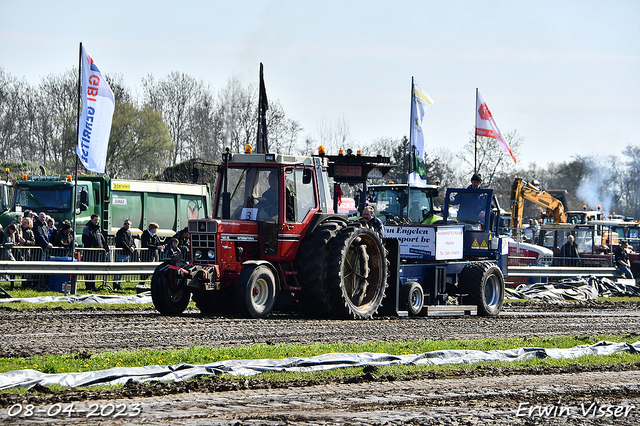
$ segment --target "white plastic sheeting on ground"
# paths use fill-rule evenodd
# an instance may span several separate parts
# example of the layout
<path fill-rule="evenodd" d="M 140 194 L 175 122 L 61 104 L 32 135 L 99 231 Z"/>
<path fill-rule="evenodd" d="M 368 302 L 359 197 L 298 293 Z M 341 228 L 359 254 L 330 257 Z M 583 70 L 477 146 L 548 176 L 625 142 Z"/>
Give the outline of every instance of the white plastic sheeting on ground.
<path fill-rule="evenodd" d="M 607 278 L 590 276 L 588 277 L 578 277 L 566 279 L 558 282 L 544 283 L 523 284 L 519 286 L 514 290 L 510 289 L 506 289 L 505 297 L 509 299 L 522 299 L 546 301 L 577 300 L 594 300 L 600 297 L 611 297 L 640 296 L 640 287 L 631 279 L 620 279 L 615 282 Z"/>
<path fill-rule="evenodd" d="M 150 292 L 147 292 L 134 295 L 108 295 L 92 294 L 82 295 L 60 296 L 45 296 L 29 298 L 14 298 L 0 299 L 0 303 L 17 303 L 22 302 L 38 304 L 38 303 L 57 302 L 62 302 L 88 304 L 106 304 L 110 305 L 119 304 L 148 304 L 152 303 L 152 300 Z"/>
<path fill-rule="evenodd" d="M 124 384 L 130 380 L 138 382 L 161 381 L 181 381 L 204 375 L 226 374 L 250 376 L 269 371 L 308 372 L 350 367 L 379 366 L 398 364 L 405 365 L 424 365 L 469 364 L 484 361 L 505 361 L 509 362 L 534 358 L 575 358 L 588 355 L 609 355 L 623 352 L 640 353 L 640 341 L 632 344 L 601 341 L 593 345 L 581 345 L 566 349 L 544 348 L 522 348 L 507 350 L 476 351 L 472 350 L 446 350 L 410 355 L 392 355 L 381 353 L 331 353 L 307 358 L 293 357 L 282 359 L 230 360 L 203 365 L 180 364 L 168 366 L 156 365 L 141 367 L 119 367 L 91 372 L 48 374 L 29 369 L 6 372 L 0 375 L 0 389 L 19 387 L 30 388 L 37 385 L 47 386 L 55 384 L 70 387 Z"/>

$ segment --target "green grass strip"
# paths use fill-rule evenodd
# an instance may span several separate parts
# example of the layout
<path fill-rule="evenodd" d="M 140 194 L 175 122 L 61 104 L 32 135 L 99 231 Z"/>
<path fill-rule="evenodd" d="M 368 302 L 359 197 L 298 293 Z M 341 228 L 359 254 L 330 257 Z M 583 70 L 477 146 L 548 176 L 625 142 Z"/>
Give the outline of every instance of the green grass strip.
<path fill-rule="evenodd" d="M 490 338 L 474 340 L 455 340 L 435 341 L 431 340 L 350 344 L 339 343 L 329 344 L 297 345 L 284 344 L 218 348 L 194 346 L 186 349 L 168 350 L 130 350 L 111 352 L 37 356 L 22 358 L 0 358 L 0 372 L 4 372 L 23 369 L 32 369 L 47 373 L 60 373 L 93 371 L 117 367 L 130 367 L 152 365 L 170 365 L 183 363 L 192 364 L 204 364 L 233 359 L 257 359 L 268 358 L 279 359 L 289 357 L 307 357 L 329 353 L 354 352 L 363 352 L 386 353 L 396 355 L 416 354 L 441 350 L 504 350 L 522 347 L 567 348 L 582 344 L 590 345 L 602 340 L 635 343 L 637 336 L 624 335 L 571 336 L 496 339 Z M 628 359 L 637 362 L 640 358 L 636 355 L 631 355 Z M 620 354 L 623 359 L 628 354 Z M 555 363 L 561 360 L 550 360 Z"/>

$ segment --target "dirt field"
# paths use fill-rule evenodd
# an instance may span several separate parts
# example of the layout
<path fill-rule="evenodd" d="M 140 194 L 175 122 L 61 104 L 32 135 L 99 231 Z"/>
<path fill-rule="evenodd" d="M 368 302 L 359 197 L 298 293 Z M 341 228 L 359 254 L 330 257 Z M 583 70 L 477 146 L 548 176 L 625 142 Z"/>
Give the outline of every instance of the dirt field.
<path fill-rule="evenodd" d="M 404 380 L 380 377 L 374 368 L 346 383 L 292 383 L 275 390 L 258 379 L 240 382 L 212 378 L 177 384 L 130 385 L 115 391 L 71 391 L 24 396 L 0 395 L 0 423 L 111 424 L 363 424 L 638 424 L 640 417 L 640 363 L 633 366 L 531 370 L 481 369 L 469 377 L 446 377 L 436 374 Z M 533 304 L 508 306 L 499 318 L 463 318 L 377 319 L 369 321 L 321 321 L 282 316 L 257 321 L 234 318 L 203 317 L 194 312 L 178 318 L 160 317 L 153 311 L 117 311 L 101 310 L 81 311 L 41 310 L 16 312 L 0 309 L 4 337 L 0 341 L 0 356 L 26 356 L 49 353 L 86 352 L 141 348 L 169 349 L 198 345 L 223 346 L 262 343 L 289 343 L 391 341 L 401 339 L 470 339 L 484 337 L 511 337 L 564 335 L 629 334 L 629 342 L 635 342 L 640 334 L 640 311 L 637 303 L 591 303 L 559 305 Z M 30 403 L 34 404 L 32 416 L 15 414 Z M 75 411 L 68 417 L 57 409 Z"/>

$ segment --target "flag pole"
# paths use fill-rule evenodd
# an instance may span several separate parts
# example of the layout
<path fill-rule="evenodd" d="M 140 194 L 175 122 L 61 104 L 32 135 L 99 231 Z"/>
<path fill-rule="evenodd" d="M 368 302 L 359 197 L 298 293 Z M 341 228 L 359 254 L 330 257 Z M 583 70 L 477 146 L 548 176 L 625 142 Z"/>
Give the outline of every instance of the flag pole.
<path fill-rule="evenodd" d="M 268 153 L 267 126 L 266 119 L 266 115 L 268 108 L 268 103 L 264 81 L 263 66 L 262 61 L 260 64 L 260 78 L 259 89 L 258 112 L 258 126 L 256 148 L 256 153 Z"/>
<path fill-rule="evenodd" d="M 257 119 L 258 123 L 257 129 L 256 148 L 256 152 L 259 153 L 261 152 L 260 144 L 261 140 L 261 114 L 262 96 L 262 92 L 261 87 L 259 87 L 258 111 L 258 115 Z M 261 61 L 260 66 L 259 85 L 260 85 L 263 77 L 263 65 Z"/>
<path fill-rule="evenodd" d="M 78 160 L 77 149 L 79 138 L 79 133 L 81 109 L 82 71 L 82 41 L 79 44 L 78 80 L 77 99 L 77 113 L 76 134 L 76 138 L 74 152 L 75 162 L 74 185 L 72 193 L 72 210 L 73 214 L 72 221 L 72 233 L 73 237 L 71 254 L 72 262 L 75 257 L 76 235 L 76 205 L 78 182 Z M 77 275 L 73 275 L 71 283 L 71 294 L 76 294 Z"/>
<path fill-rule="evenodd" d="M 414 98 L 413 100 L 414 92 L 414 76 L 412 76 L 411 90 L 410 103 L 410 122 L 409 141 L 409 145 L 408 172 L 406 176 L 406 182 L 409 183 L 409 177 L 413 170 L 413 158 L 414 152 L 412 135 L 413 133 L 413 118 Z"/>
<path fill-rule="evenodd" d="M 478 97 L 478 88 L 476 88 L 476 95 L 475 110 L 476 110 L 474 115 L 475 119 L 474 136 L 474 174 L 477 173 L 477 117 L 478 113 L 477 109 Z"/>

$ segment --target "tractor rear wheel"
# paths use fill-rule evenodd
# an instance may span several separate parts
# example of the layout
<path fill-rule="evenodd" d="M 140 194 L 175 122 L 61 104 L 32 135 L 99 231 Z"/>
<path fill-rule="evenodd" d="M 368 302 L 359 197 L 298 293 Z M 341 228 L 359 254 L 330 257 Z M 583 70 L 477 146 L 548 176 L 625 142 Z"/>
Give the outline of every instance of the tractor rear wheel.
<path fill-rule="evenodd" d="M 250 266 L 243 268 L 235 287 L 235 296 L 236 304 L 240 312 L 247 318 L 264 318 L 268 316 L 273 309 L 275 301 L 277 289 L 275 277 L 269 266 L 263 265 L 257 266 Z"/>
<path fill-rule="evenodd" d="M 184 312 L 190 300 L 190 292 L 178 283 L 178 279 L 174 271 L 170 270 L 168 262 L 165 262 L 156 268 L 151 280 L 151 290 L 152 300 L 155 307 L 162 315 L 179 315 Z"/>
<path fill-rule="evenodd" d="M 501 270 L 495 264 L 488 262 L 474 262 L 466 266 L 461 273 L 459 279 L 460 292 L 465 294 L 463 301 L 464 304 L 476 305 L 478 308 L 478 314 L 484 316 L 497 316 L 500 312 L 502 308 L 504 299 L 505 289 L 504 279 Z"/>
<path fill-rule="evenodd" d="M 327 245 L 330 240 L 336 237 L 338 231 L 346 226 L 346 222 L 329 220 L 318 225 L 314 231 L 303 239 L 297 252 L 294 267 L 297 272 L 297 278 L 302 289 L 300 303 L 301 313 L 310 317 L 327 317 L 331 315 L 331 305 L 325 280 L 327 252 Z"/>
<path fill-rule="evenodd" d="M 335 238 L 331 239 L 328 245 L 327 270 L 326 281 L 332 308 L 332 317 L 370 318 L 376 313 L 382 302 L 387 285 L 388 265 L 386 251 L 380 235 L 366 224 L 356 223 L 339 230 Z"/>

